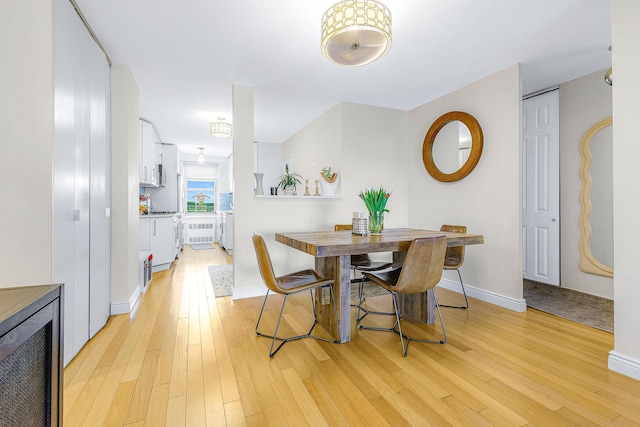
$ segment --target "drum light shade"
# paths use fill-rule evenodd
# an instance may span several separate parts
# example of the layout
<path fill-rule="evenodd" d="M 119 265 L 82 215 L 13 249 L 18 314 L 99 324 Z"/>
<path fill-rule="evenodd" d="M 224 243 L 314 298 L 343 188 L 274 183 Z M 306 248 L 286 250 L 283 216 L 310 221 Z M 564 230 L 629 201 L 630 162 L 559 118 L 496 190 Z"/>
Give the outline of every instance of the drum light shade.
<path fill-rule="evenodd" d="M 337 3 L 328 9 L 322 17 L 321 30 L 321 50 L 328 59 L 337 64 L 348 67 L 355 67 L 370 63 L 381 57 L 388 52 L 392 45 L 391 32 L 392 17 L 389 9 L 381 3 L 375 0 L 346 0 Z"/>
<path fill-rule="evenodd" d="M 232 136 L 232 126 L 230 123 L 226 123 L 224 117 L 217 117 L 218 121 L 214 122 L 210 124 L 210 135 L 218 137 L 223 137 L 223 138 Z"/>

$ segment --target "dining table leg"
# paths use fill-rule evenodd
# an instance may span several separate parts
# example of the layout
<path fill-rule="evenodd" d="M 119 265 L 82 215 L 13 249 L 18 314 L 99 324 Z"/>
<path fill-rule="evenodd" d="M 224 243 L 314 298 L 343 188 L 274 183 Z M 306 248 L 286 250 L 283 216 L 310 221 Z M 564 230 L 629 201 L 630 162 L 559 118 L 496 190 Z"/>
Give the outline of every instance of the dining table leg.
<path fill-rule="evenodd" d="M 315 257 L 315 267 L 316 271 L 320 276 L 334 279 L 334 293 L 336 305 L 338 321 L 337 325 L 335 324 L 333 308 L 330 303 L 328 296 L 321 292 L 317 292 L 315 300 L 316 312 L 319 324 L 332 334 L 341 343 L 349 342 L 351 335 L 351 312 L 350 308 L 351 296 L 351 292 L 350 288 L 351 282 L 351 255 L 344 255 L 332 257 Z"/>
<path fill-rule="evenodd" d="M 424 323 L 431 324 L 435 322 L 435 309 L 436 311 L 434 289 L 430 289 L 429 291 L 418 294 L 403 294 L 401 300 L 401 305 L 402 317 L 417 323 Z M 406 252 L 393 252 L 393 262 L 394 266 L 401 266 L 404 262 Z"/>

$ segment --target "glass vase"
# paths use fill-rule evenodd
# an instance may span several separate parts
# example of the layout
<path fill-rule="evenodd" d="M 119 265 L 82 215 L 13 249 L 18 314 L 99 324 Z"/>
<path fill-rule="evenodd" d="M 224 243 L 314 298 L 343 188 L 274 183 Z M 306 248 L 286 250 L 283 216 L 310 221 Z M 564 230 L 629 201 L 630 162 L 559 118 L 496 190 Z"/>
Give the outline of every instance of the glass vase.
<path fill-rule="evenodd" d="M 382 234 L 383 229 L 384 215 L 384 211 L 373 211 L 375 212 L 370 212 L 369 217 L 369 228 L 370 234 L 374 235 L 378 235 Z"/>

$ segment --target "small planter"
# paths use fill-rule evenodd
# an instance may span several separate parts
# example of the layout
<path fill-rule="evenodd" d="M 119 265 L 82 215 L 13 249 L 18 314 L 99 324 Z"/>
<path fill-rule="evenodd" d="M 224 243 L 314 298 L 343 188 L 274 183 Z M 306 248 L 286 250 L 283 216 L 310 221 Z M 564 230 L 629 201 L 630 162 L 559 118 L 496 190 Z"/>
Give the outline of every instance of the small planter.
<path fill-rule="evenodd" d="M 319 182 L 321 190 L 322 196 L 332 197 L 336 195 L 338 184 L 338 173 L 336 172 L 333 173 L 328 177 L 324 171 L 320 173 L 320 177 Z"/>

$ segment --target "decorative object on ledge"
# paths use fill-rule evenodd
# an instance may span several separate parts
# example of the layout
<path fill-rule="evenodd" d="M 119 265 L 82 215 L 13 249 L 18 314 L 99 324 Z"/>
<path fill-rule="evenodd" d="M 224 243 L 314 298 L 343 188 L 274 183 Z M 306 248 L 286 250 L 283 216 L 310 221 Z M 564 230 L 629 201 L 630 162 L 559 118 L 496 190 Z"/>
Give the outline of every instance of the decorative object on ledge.
<path fill-rule="evenodd" d="M 384 228 L 384 212 L 390 212 L 386 208 L 386 204 L 391 194 L 382 187 L 378 189 L 371 188 L 360 193 L 359 196 L 365 204 L 369 213 L 369 230 L 372 235 L 377 235 L 381 234 Z"/>
<path fill-rule="evenodd" d="M 335 196 L 337 190 L 338 184 L 338 172 L 333 172 L 331 166 L 325 166 L 322 170 L 320 174 L 320 179 L 319 181 L 321 189 L 322 195 L 331 197 Z"/>
<path fill-rule="evenodd" d="M 224 122 L 225 118 L 222 116 L 217 116 L 218 121 L 210 124 L 210 133 L 212 136 L 225 138 L 232 136 L 232 124 Z"/>
<path fill-rule="evenodd" d="M 289 164 L 285 164 L 285 174 L 279 176 L 277 186 L 283 190 L 284 195 L 296 195 L 297 185 L 302 183 L 302 176 L 296 173 L 289 173 Z"/>
<path fill-rule="evenodd" d="M 315 180 L 315 192 L 314 196 L 321 196 L 320 192 L 319 194 L 319 189 L 318 184 L 319 186 L 319 180 Z"/>
<path fill-rule="evenodd" d="M 339 65 L 350 67 L 365 65 L 374 61 L 388 52 L 392 45 L 391 28 L 392 20 L 390 10 L 377 0 L 345 0 L 337 3 L 330 7 L 324 14 L 321 21 L 321 49 L 324 55 L 331 61 Z"/>
<path fill-rule="evenodd" d="M 198 162 L 200 163 L 204 163 L 205 159 L 204 153 L 203 152 L 204 148 L 203 147 L 199 147 L 200 153 L 198 155 Z"/>
<path fill-rule="evenodd" d="M 263 173 L 254 173 L 254 174 L 256 181 L 255 195 L 262 195 L 264 194 L 263 189 Z"/>
<path fill-rule="evenodd" d="M 305 191 L 304 196 L 310 196 L 309 188 L 308 184 L 309 180 L 307 179 L 305 179 Z"/>

